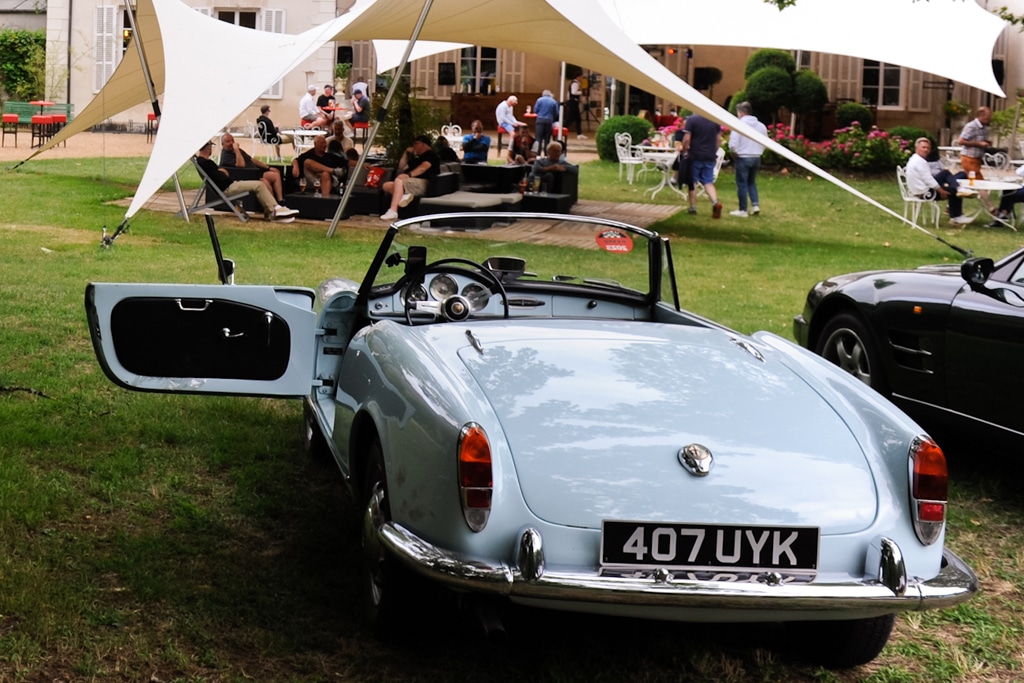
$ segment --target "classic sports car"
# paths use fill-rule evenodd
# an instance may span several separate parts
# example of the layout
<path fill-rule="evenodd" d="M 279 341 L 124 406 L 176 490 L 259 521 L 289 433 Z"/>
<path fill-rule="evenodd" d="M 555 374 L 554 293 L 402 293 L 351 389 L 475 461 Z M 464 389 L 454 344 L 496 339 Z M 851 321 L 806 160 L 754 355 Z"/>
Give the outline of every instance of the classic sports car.
<path fill-rule="evenodd" d="M 369 615 L 382 627 L 401 619 L 405 582 L 426 577 L 470 602 L 491 626 L 503 601 L 544 608 L 682 621 L 786 622 L 811 657 L 832 666 L 851 666 L 873 659 L 887 641 L 896 612 L 953 606 L 971 596 L 978 584 L 968 565 L 944 547 L 947 488 L 946 458 L 936 444 L 890 402 L 822 359 L 768 332 L 746 337 L 679 308 L 669 241 L 650 231 L 611 221 L 573 216 L 452 214 L 403 220 L 389 227 L 362 283 L 333 278 L 314 290 L 276 286 L 93 283 L 86 290 L 86 309 L 95 350 L 106 375 L 124 388 L 146 391 L 304 397 L 308 448 L 332 456 L 361 510 Z M 451 237 L 469 224 L 509 223 L 518 233 L 562 234 L 591 244 L 569 263 L 555 261 L 542 247 L 485 239 L 502 229 L 482 230 L 477 239 Z M 222 282 L 231 283 L 229 263 L 218 257 Z M 537 264 L 510 253 L 534 254 Z"/>
<path fill-rule="evenodd" d="M 1017 251 L 996 264 L 989 258 L 970 258 L 960 265 L 925 266 L 915 270 L 862 272 L 832 277 L 815 285 L 809 292 L 803 314 L 795 318 L 794 335 L 798 342 L 834 363 L 888 397 L 939 436 L 965 429 L 1019 444 L 1024 434 L 1024 415 L 1015 399 L 1024 365 L 1024 250 Z"/>

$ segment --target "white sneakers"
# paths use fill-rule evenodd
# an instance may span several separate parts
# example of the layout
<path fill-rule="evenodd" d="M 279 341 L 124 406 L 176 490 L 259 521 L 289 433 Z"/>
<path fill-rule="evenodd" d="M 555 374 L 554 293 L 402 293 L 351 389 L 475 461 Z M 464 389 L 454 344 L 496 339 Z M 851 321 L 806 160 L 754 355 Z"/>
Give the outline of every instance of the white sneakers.
<path fill-rule="evenodd" d="M 380 219 L 386 221 L 392 221 L 397 220 L 398 216 L 397 212 L 389 210 L 380 216 Z"/>
<path fill-rule="evenodd" d="M 757 215 L 760 213 L 760 209 L 758 205 L 754 204 L 751 209 L 750 213 L 753 215 Z"/>
<path fill-rule="evenodd" d="M 979 193 L 975 190 L 967 187 L 958 187 L 957 193 L 958 197 L 974 197 Z"/>
<path fill-rule="evenodd" d="M 951 224 L 964 225 L 971 223 L 973 219 L 973 217 L 965 215 L 959 215 L 961 216 L 952 217 L 950 220 Z"/>
<path fill-rule="evenodd" d="M 405 207 L 409 205 L 413 201 L 414 197 L 411 193 L 404 193 L 399 203 L 399 207 Z"/>
<path fill-rule="evenodd" d="M 586 139 L 587 137 L 587 136 L 582 134 L 578 134 L 577 137 L 577 139 Z"/>
<path fill-rule="evenodd" d="M 736 217 L 746 218 L 749 215 L 747 211 L 743 210 L 732 210 L 729 215 Z"/>
<path fill-rule="evenodd" d="M 271 210 L 269 218 L 276 222 L 290 222 L 294 221 L 295 217 L 300 211 L 293 209 L 278 205 L 277 205 Z"/>

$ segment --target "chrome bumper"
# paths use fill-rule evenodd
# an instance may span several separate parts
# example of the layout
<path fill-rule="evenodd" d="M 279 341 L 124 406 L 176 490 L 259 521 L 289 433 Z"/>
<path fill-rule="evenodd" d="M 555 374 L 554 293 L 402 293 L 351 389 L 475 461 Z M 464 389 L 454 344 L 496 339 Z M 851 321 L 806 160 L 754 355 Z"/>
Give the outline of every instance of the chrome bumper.
<path fill-rule="evenodd" d="M 877 553 L 877 577 L 839 583 L 786 583 L 769 571 L 749 582 L 704 581 L 677 577 L 661 569 L 643 578 L 603 575 L 596 572 L 568 572 L 546 570 L 540 533 L 528 528 L 520 536 L 516 566 L 483 563 L 431 545 L 400 525 L 388 522 L 380 530 L 380 539 L 390 553 L 419 574 L 454 589 L 524 599 L 664 607 L 751 610 L 810 611 L 856 610 L 883 613 L 951 607 L 967 599 L 979 589 L 976 575 L 958 556 L 944 548 L 941 573 L 927 582 L 907 577 L 898 546 L 884 538 Z"/>

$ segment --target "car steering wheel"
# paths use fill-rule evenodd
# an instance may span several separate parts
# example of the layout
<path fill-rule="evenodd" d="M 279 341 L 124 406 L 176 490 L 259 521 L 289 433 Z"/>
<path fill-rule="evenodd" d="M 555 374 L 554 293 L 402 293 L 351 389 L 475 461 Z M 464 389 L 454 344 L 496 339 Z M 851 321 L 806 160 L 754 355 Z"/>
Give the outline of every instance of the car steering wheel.
<path fill-rule="evenodd" d="M 420 273 L 424 278 L 430 273 L 446 273 L 462 275 L 482 285 L 493 295 L 500 295 L 503 308 L 503 318 L 508 319 L 510 315 L 508 299 L 505 289 L 499 278 L 491 271 L 481 264 L 464 258 L 452 257 L 437 260 L 424 266 Z M 449 297 L 441 305 L 440 316 L 449 321 L 464 321 L 472 311 L 465 297 L 456 294 Z M 409 325 L 414 324 L 411 313 L 412 307 L 407 292 L 403 297 L 406 319 Z M 407 286 L 408 275 L 404 275 L 396 284 L 401 290 Z M 473 269 L 453 267 L 455 265 L 469 266 Z"/>

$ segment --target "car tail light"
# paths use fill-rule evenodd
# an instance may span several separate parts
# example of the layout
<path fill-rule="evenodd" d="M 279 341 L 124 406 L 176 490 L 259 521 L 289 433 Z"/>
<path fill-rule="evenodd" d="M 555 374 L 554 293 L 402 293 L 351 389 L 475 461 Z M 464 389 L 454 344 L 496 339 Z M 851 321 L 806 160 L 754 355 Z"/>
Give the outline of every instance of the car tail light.
<path fill-rule="evenodd" d="M 910 451 L 911 479 L 911 501 L 915 532 L 923 544 L 930 545 L 939 538 L 944 525 L 948 494 L 948 471 L 945 457 L 940 447 L 933 440 L 923 437 L 917 437 L 912 444 Z"/>
<path fill-rule="evenodd" d="M 478 533 L 487 525 L 491 505 L 493 486 L 491 452 L 488 438 L 482 427 L 474 423 L 468 423 L 461 430 L 458 443 L 458 470 L 461 503 L 465 519 L 471 530 Z"/>

